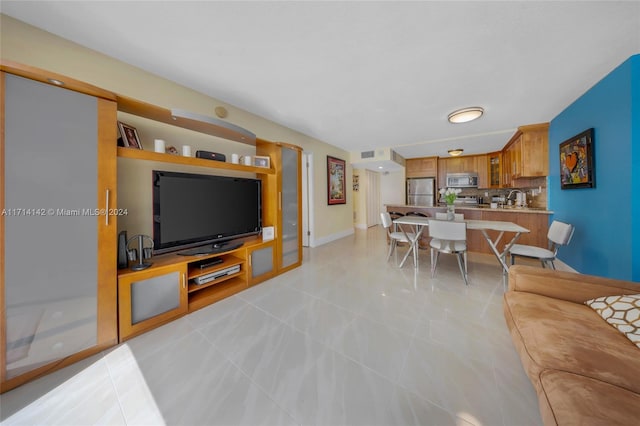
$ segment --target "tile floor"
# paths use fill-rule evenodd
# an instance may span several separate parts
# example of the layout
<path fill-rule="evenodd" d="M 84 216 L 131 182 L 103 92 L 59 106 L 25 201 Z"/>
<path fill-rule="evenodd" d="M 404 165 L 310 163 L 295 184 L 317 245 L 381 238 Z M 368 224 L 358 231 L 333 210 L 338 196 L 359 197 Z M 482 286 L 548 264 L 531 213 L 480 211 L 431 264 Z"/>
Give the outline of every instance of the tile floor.
<path fill-rule="evenodd" d="M 417 274 L 410 261 L 401 270 L 393 260 L 385 262 L 387 246 L 382 228 L 377 227 L 317 248 L 305 249 L 303 266 L 129 341 L 107 351 L 0 396 L 0 417 L 2 424 L 127 425 L 395 425 L 541 425 L 536 395 L 520 364 L 504 322 L 501 303 L 503 290 L 500 268 L 490 255 L 470 255 L 470 286 L 464 287 L 454 256 L 441 255 L 436 279 L 430 279 L 428 253 L 422 250 Z"/>

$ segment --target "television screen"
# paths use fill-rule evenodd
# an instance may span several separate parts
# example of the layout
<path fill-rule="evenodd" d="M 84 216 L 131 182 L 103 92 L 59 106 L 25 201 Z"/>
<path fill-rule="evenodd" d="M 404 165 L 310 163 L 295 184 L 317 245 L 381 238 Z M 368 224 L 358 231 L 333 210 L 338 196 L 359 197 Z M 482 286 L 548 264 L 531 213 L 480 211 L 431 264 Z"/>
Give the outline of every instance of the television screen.
<path fill-rule="evenodd" d="M 261 181 L 256 179 L 194 174 L 153 170 L 153 230 L 154 252 L 161 253 L 213 243 L 218 243 L 240 237 L 259 233 L 261 229 Z"/>

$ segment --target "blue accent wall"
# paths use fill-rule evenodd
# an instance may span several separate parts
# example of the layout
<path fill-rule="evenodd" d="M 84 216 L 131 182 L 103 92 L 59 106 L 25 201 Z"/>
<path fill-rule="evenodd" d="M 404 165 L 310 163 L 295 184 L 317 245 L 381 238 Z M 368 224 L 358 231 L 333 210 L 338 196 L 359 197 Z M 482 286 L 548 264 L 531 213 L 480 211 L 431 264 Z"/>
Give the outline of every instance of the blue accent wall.
<path fill-rule="evenodd" d="M 610 73 L 552 120 L 549 129 L 549 163 L 548 200 L 549 208 L 555 212 L 552 218 L 576 225 L 576 229 L 570 245 L 560 249 L 558 258 L 581 273 L 603 276 L 640 282 L 640 55 L 634 55 Z M 560 189 L 559 145 L 564 141 L 590 128 L 594 128 L 595 188 Z"/>

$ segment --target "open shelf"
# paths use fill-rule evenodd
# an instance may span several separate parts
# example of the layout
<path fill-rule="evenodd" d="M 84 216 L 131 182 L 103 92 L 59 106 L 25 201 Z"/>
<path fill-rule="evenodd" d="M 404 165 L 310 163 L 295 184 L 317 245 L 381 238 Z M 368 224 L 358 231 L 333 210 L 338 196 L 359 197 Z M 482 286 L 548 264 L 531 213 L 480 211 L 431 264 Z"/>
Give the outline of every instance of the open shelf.
<path fill-rule="evenodd" d="M 202 308 L 239 292 L 247 288 L 248 286 L 246 280 L 239 277 L 233 277 L 223 282 L 215 283 L 218 285 L 213 285 L 195 292 L 189 294 L 188 305 L 189 312 Z"/>
<path fill-rule="evenodd" d="M 199 285 L 197 284 L 189 283 L 188 288 L 188 293 L 191 294 L 195 292 L 200 291 L 206 288 L 216 285 L 244 274 L 243 270 L 242 270 L 230 275 L 222 277 L 208 283 Z"/>
<path fill-rule="evenodd" d="M 161 162 L 213 168 L 261 174 L 275 174 L 275 169 L 271 168 L 257 167 L 211 160 L 168 154 L 123 147 L 118 147 L 117 152 L 118 157 Z"/>
<path fill-rule="evenodd" d="M 117 95 L 117 100 L 118 110 L 135 115 L 171 125 L 230 140 L 254 146 L 256 145 L 256 137 L 250 132 L 239 127 L 221 120 L 211 117 L 202 117 L 207 120 L 197 119 L 197 114 L 190 114 L 195 118 L 190 118 L 186 116 L 174 115 L 171 110 L 130 98 L 125 96 Z"/>

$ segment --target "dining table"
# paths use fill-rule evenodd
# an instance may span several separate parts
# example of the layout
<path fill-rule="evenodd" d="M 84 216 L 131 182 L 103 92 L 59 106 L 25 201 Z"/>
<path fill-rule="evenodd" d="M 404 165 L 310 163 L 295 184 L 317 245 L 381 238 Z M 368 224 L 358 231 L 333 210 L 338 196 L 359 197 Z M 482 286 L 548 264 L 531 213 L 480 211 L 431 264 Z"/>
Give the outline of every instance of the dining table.
<path fill-rule="evenodd" d="M 506 280 L 509 268 L 506 262 L 506 255 L 518 239 L 521 234 L 530 232 L 528 229 L 512 222 L 505 221 L 483 220 L 466 220 L 461 220 L 466 223 L 468 230 L 479 230 L 487 242 L 491 250 L 501 265 L 503 270 L 503 278 Z M 410 243 L 410 247 L 400 263 L 401 268 L 409 256 L 413 253 L 415 269 L 418 267 L 418 243 L 424 231 L 428 226 L 430 220 L 434 220 L 434 218 L 415 216 L 403 216 L 392 221 L 399 226 Z M 503 251 L 498 250 L 498 245 L 505 233 L 514 233 L 511 239 L 506 245 Z M 496 238 L 492 240 L 487 231 L 495 231 L 499 232 Z M 411 226 L 414 231 L 408 232 L 405 226 Z"/>

